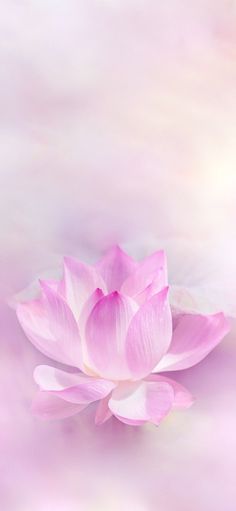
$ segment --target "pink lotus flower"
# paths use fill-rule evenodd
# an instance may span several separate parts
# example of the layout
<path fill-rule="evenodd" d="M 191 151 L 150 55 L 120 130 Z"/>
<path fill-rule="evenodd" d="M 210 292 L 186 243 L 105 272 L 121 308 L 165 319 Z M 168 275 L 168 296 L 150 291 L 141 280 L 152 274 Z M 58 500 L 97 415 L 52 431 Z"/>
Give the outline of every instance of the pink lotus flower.
<path fill-rule="evenodd" d="M 228 331 L 228 325 L 223 313 L 208 315 L 171 313 L 168 297 L 166 257 L 163 251 L 159 251 L 137 263 L 119 248 L 115 246 L 94 266 L 89 266 L 71 258 L 64 258 L 64 274 L 61 281 L 41 281 L 41 298 L 18 305 L 17 314 L 26 335 L 41 352 L 58 362 L 77 368 L 77 372 L 69 372 L 46 365 L 37 366 L 33 375 L 40 389 L 33 403 L 33 411 L 40 416 L 50 418 L 64 418 L 79 412 L 93 402 L 98 402 L 95 423 L 103 423 L 113 415 L 126 424 L 141 425 L 149 421 L 157 425 L 172 409 L 189 407 L 193 401 L 191 394 L 182 385 L 163 375 L 163 371 L 174 371 L 188 368 L 200 362 L 220 341 Z"/>

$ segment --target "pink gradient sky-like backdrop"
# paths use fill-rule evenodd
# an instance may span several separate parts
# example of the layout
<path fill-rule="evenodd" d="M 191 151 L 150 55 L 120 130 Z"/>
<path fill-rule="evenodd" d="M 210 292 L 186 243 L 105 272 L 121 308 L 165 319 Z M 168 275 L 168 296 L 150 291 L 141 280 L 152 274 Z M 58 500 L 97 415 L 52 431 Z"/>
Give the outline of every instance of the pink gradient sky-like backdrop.
<path fill-rule="evenodd" d="M 0 249 L 0 391 L 1 401 L 0 424 L 0 507 L 2 511 L 167 511 L 236 511 L 235 477 L 236 465 L 236 345 L 235 322 L 232 318 L 232 331 L 207 359 L 178 376 L 198 398 L 192 409 L 169 416 L 158 429 L 153 426 L 137 429 L 111 421 L 98 429 L 92 424 L 93 407 L 80 416 L 57 422 L 42 422 L 31 415 L 30 404 L 35 388 L 32 375 L 34 366 L 48 360 L 31 346 L 18 325 L 12 305 L 13 297 L 40 275 L 59 265 L 63 254 L 78 255 L 89 261 L 94 260 L 112 243 L 118 242 L 138 257 L 160 246 L 167 249 L 171 283 L 192 285 L 199 307 L 223 310 L 233 318 L 236 313 L 236 234 L 235 230 L 236 162 L 236 30 L 236 2 L 223 0 L 168 0 L 164 2 L 149 0 L 31 0 L 18 2 L 7 0 L 1 3 L 0 30 Z"/>

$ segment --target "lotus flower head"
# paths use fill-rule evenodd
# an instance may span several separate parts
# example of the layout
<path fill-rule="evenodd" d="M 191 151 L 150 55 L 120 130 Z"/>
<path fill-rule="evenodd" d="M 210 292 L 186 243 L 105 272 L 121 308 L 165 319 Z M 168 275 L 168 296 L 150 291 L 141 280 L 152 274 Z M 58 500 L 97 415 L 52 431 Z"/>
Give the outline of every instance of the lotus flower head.
<path fill-rule="evenodd" d="M 97 402 L 95 423 L 103 423 L 113 415 L 126 424 L 139 425 L 150 422 L 157 425 L 172 409 L 189 407 L 193 401 L 190 392 L 177 382 L 165 375 L 165 371 L 174 371 L 186 369 L 198 363 L 216 346 L 228 331 L 228 325 L 223 313 L 207 315 L 173 312 L 169 304 L 166 257 L 163 251 L 158 251 L 138 263 L 131 258 L 118 247 L 112 247 L 96 265 L 90 266 L 71 258 L 65 258 L 63 278 L 59 281 L 40 281 L 41 292 L 39 298 L 18 305 L 17 312 L 19 320 L 25 333 L 32 343 L 46 356 L 62 364 L 63 368 L 41 365 L 35 368 L 34 377 L 40 389 L 33 402 L 33 412 L 45 418 L 64 418 L 77 413 L 93 402 Z"/>

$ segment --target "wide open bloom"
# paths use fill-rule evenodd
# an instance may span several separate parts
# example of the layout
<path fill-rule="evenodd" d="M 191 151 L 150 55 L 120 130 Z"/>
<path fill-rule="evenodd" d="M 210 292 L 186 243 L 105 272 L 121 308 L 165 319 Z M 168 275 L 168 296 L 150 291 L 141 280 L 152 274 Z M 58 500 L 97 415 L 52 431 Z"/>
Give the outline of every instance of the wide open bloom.
<path fill-rule="evenodd" d="M 131 258 L 118 247 L 114 247 L 93 267 L 71 258 L 65 258 L 63 279 L 59 281 L 40 281 L 41 295 L 39 299 L 19 304 L 17 310 L 19 320 L 27 336 L 40 351 L 56 361 L 75 368 L 70 372 L 47 365 L 41 365 L 35 368 L 34 377 L 40 389 L 33 403 L 33 411 L 42 417 L 55 418 L 64 418 L 79 412 L 93 402 L 97 402 L 95 423 L 103 423 L 113 415 L 126 424 L 140 425 L 149 421 L 157 425 L 172 409 L 189 407 L 193 400 L 191 394 L 180 384 L 161 373 L 185 369 L 199 363 L 221 340 L 228 331 L 228 325 L 223 313 L 204 315 L 171 311 L 168 296 L 166 257 L 163 251 L 158 251 L 138 263 Z"/>

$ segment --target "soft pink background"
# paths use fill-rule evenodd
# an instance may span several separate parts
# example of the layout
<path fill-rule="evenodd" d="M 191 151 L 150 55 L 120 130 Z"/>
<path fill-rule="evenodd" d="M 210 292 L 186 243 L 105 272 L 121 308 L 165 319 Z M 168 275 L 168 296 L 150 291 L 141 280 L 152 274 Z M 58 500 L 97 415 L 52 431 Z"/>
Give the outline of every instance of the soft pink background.
<path fill-rule="evenodd" d="M 172 415 L 158 428 L 134 429 L 112 421 L 99 428 L 93 427 L 93 406 L 81 416 L 59 422 L 43 422 L 31 416 L 30 404 L 35 388 L 32 373 L 36 365 L 47 360 L 30 345 L 18 325 L 13 307 L 14 296 L 40 275 L 58 268 L 62 254 L 78 255 L 88 261 L 95 260 L 112 242 L 118 242 L 138 257 L 158 247 L 166 248 L 169 262 L 171 283 L 191 285 L 199 308 L 222 309 L 233 318 L 236 313 L 236 236 L 235 230 L 236 162 L 236 66 L 236 2 L 223 0 L 169 0 L 165 2 L 150 0 L 43 0 L 7 1 L 1 3 L 0 30 L 0 208 L 1 264 L 0 287 L 0 474 L 1 478 L 0 505 L 2 511 L 148 511 L 236 511 L 235 477 L 236 465 L 236 338 L 234 320 L 231 334 L 204 362 L 178 376 L 198 398 L 191 410 Z"/>

